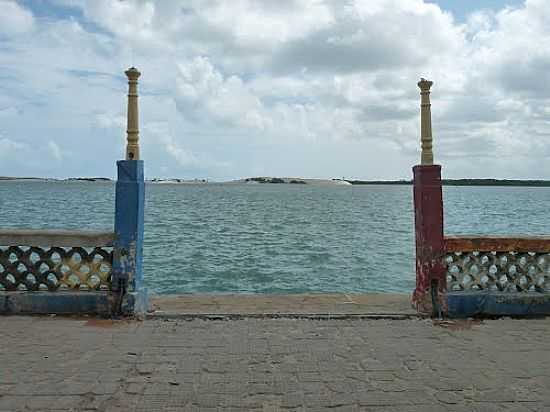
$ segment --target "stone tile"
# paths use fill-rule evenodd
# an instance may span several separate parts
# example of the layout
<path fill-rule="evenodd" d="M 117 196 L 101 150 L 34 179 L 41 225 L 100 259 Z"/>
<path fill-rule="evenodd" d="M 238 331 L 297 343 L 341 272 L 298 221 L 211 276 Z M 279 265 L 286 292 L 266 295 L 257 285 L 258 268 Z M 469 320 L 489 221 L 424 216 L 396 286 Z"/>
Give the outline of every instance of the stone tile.
<path fill-rule="evenodd" d="M 550 328 L 550 319 L 532 321 L 488 320 L 470 330 L 455 331 L 435 326 L 430 322 L 411 320 L 325 320 L 249 319 L 226 321 L 168 321 L 150 320 L 135 324 L 132 328 L 88 329 L 81 322 L 63 318 L 49 319 L 33 318 L 32 328 L 24 327 L 27 317 L 0 318 L 0 329 L 14 332 L 3 335 L 0 351 L 0 411 L 36 410 L 141 411 L 201 411 L 205 410 L 310 411 L 325 410 L 356 411 L 440 411 L 451 412 L 474 411 L 550 411 L 550 361 L 545 358 L 550 349 L 547 333 Z M 8 355 L 1 348 L 13 348 Z"/>

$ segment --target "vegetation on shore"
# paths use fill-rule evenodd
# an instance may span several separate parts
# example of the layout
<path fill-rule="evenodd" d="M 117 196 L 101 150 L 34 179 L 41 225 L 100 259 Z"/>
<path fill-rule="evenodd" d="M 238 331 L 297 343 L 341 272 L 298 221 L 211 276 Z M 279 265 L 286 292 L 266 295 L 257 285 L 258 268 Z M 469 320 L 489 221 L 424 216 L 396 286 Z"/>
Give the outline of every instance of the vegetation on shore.
<path fill-rule="evenodd" d="M 445 186 L 520 186 L 543 187 L 550 187 L 550 181 L 546 180 L 527 180 L 505 179 L 494 179 L 487 178 L 483 179 L 442 179 L 442 184 Z M 381 181 L 346 180 L 353 185 L 412 185 L 412 180 Z"/>
<path fill-rule="evenodd" d="M 412 185 L 412 180 L 359 180 L 340 178 L 329 179 L 325 180 L 321 179 L 288 178 L 272 177 L 250 177 L 239 181 L 241 182 L 267 184 L 306 184 L 319 182 L 338 183 L 342 183 L 354 185 Z M 480 179 L 442 179 L 443 186 L 499 186 L 522 187 L 550 187 L 550 180 L 501 179 L 484 178 Z M 14 180 L 33 181 L 86 181 L 93 182 L 112 181 L 112 179 L 103 177 L 73 177 L 64 179 L 33 177 L 18 177 L 0 176 L 0 181 L 10 181 Z M 152 183 L 209 183 L 208 179 L 194 179 L 190 180 L 182 179 L 157 179 L 147 180 Z"/>
<path fill-rule="evenodd" d="M 275 177 L 254 177 L 250 178 L 247 178 L 243 181 L 248 182 L 253 182 L 265 184 L 265 183 L 278 184 L 283 184 L 287 183 L 292 184 L 307 184 L 307 182 L 303 180 L 294 178 L 290 179 L 281 178 Z"/>
<path fill-rule="evenodd" d="M 0 176 L 0 181 L 21 181 L 19 180 L 28 181 L 87 181 L 91 182 L 102 181 L 112 181 L 112 179 L 104 177 L 71 177 L 63 179 L 54 178 L 34 177 L 20 177 Z"/>

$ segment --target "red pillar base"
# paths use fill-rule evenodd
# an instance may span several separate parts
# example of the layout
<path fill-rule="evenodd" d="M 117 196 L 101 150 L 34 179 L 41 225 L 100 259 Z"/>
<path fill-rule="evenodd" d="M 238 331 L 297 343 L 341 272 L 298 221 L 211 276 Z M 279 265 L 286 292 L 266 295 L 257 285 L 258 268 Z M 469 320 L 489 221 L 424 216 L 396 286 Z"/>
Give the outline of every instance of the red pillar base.
<path fill-rule="evenodd" d="M 445 253 L 443 227 L 443 208 L 441 174 L 441 165 L 418 165 L 413 168 L 414 181 L 415 232 L 416 238 L 416 287 L 412 300 L 413 305 L 419 312 L 428 313 L 436 316 L 447 313 L 446 286 L 446 270 L 443 258 Z"/>

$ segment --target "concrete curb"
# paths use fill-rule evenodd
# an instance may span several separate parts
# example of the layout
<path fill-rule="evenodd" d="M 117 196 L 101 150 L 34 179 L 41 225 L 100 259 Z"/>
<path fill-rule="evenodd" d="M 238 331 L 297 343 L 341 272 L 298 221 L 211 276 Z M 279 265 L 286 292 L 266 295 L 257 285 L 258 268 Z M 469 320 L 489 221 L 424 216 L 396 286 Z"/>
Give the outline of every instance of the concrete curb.
<path fill-rule="evenodd" d="M 89 314 L 106 316 L 111 314 L 112 296 L 106 292 L 28 292 L 0 292 L 0 314 L 11 315 L 46 314 Z"/>
<path fill-rule="evenodd" d="M 419 314 L 380 313 L 367 313 L 363 314 L 351 313 L 332 314 L 326 313 L 239 313 L 219 313 L 213 314 L 199 313 L 195 314 L 189 313 L 148 313 L 145 319 L 188 320 L 232 320 L 255 319 L 300 319 L 323 320 L 356 320 L 367 319 L 376 320 L 380 319 L 397 320 L 406 320 L 430 318 Z"/>

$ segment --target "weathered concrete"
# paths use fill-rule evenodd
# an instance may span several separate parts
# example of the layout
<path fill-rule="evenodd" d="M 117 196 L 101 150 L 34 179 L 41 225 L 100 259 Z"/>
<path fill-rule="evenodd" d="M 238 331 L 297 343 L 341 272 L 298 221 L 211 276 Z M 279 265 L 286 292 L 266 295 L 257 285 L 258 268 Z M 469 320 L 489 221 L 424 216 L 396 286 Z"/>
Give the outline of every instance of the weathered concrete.
<path fill-rule="evenodd" d="M 526 292 L 522 292 L 512 293 L 508 292 L 466 291 L 450 292 L 447 296 L 449 317 L 460 318 L 486 316 L 535 316 L 550 315 L 550 293 Z"/>
<path fill-rule="evenodd" d="M 1 317 L 2 343 L 0 347 L 0 411 L 203 411 L 406 411 L 550 411 L 550 339 L 550 319 L 532 320 L 494 320 L 481 323 L 447 323 L 439 327 L 428 320 L 276 320 L 202 321 L 149 320 L 142 322 L 25 317 Z"/>
<path fill-rule="evenodd" d="M 111 280 L 112 291 L 114 295 L 118 296 L 113 307 L 113 313 L 122 312 L 121 303 L 126 292 L 131 291 L 138 292 L 135 296 L 137 298 L 135 311 L 145 310 L 147 306 L 147 291 L 143 283 L 143 250 L 144 228 L 145 191 L 144 180 L 144 162 L 140 160 L 117 161 L 117 176 L 115 200 L 115 227 L 116 239 L 113 251 L 113 274 Z"/>
<path fill-rule="evenodd" d="M 416 286 L 413 296 L 413 301 L 418 312 L 437 314 L 446 311 L 446 267 L 443 259 L 445 255 L 444 242 L 444 220 L 441 178 L 441 166 L 437 165 L 424 166 L 413 166 L 414 182 L 415 237 L 416 253 Z"/>
<path fill-rule="evenodd" d="M 489 253 L 493 252 L 550 253 L 550 236 L 531 236 L 509 235 L 477 235 L 470 234 L 466 235 L 446 235 L 444 240 L 446 253 L 458 252 L 462 253 L 467 252 L 476 252 Z"/>
<path fill-rule="evenodd" d="M 116 296 L 106 291 L 94 291 L 74 292 L 70 291 L 50 292 L 25 292 L 21 291 L 5 292 L 0 292 L 0 315 L 42 314 L 81 315 L 98 315 L 104 317 L 109 317 L 115 314 L 112 309 Z M 143 306 L 147 301 L 147 296 L 139 295 L 145 292 L 142 290 L 134 292 L 128 292 L 120 304 L 120 310 L 121 314 L 129 316 L 133 315 L 142 316 L 146 310 Z"/>
<path fill-rule="evenodd" d="M 281 295 L 233 294 L 189 294 L 187 295 L 174 295 L 152 296 L 151 301 L 152 314 L 159 315 L 223 315 L 228 314 L 251 315 L 347 315 L 390 315 L 413 316 L 417 315 L 410 302 L 410 296 L 405 294 L 303 294 Z"/>
<path fill-rule="evenodd" d="M 37 246 L 60 247 L 105 247 L 112 246 L 115 239 L 115 233 L 112 231 L 87 231 L 65 230 L 20 229 L 0 229 L 0 246 Z"/>

